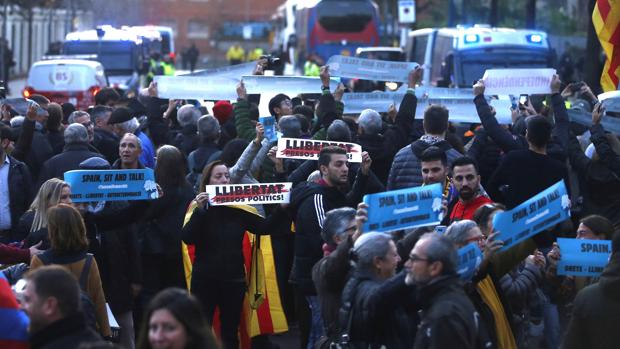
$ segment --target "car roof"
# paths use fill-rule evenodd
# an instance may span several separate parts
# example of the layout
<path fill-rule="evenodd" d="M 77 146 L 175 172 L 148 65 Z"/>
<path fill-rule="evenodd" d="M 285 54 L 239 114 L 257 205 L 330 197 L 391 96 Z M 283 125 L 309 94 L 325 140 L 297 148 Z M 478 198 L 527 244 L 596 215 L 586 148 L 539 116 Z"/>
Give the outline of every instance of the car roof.
<path fill-rule="evenodd" d="M 94 68 L 103 67 L 100 62 L 88 60 L 72 59 L 53 59 L 49 60 L 46 60 L 35 62 L 32 67 L 39 66 L 48 66 L 46 65 L 52 66 L 64 64 L 67 65 L 71 64 L 72 65 L 82 65 Z"/>

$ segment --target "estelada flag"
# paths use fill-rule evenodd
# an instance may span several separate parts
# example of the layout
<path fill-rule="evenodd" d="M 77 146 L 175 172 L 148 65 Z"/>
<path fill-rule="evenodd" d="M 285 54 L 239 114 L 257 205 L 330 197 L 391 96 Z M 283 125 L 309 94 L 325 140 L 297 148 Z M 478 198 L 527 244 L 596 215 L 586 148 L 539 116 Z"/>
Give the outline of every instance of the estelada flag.
<path fill-rule="evenodd" d="M 242 348 L 251 348 L 251 338 L 258 335 L 280 333 L 288 331 L 288 324 L 282 308 L 277 280 L 273 253 L 270 235 L 259 236 L 246 232 L 242 245 L 246 272 L 246 279 L 248 286 L 243 302 L 241 318 L 239 329 L 239 337 Z M 193 267 L 195 246 L 182 243 L 183 262 L 187 286 L 190 291 L 192 272 Z M 243 210 L 252 214 L 260 215 L 254 207 L 247 205 L 231 205 L 230 207 Z M 186 213 L 184 220 L 184 225 L 188 223 L 197 205 L 193 200 Z M 219 310 L 215 310 L 213 326 L 215 330 L 219 334 Z"/>
<path fill-rule="evenodd" d="M 592 15 L 592 21 L 602 47 L 607 57 L 605 65 L 600 79 L 601 86 L 605 92 L 617 90 L 620 82 L 620 0 L 597 0 Z"/>

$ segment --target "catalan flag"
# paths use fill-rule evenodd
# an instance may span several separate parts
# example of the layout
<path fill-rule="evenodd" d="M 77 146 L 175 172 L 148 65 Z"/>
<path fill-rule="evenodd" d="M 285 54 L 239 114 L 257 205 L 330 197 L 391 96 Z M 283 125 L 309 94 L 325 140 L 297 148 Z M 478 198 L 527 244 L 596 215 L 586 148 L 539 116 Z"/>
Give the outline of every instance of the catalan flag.
<path fill-rule="evenodd" d="M 282 308 L 277 280 L 273 253 L 270 236 L 266 235 L 258 236 L 246 232 L 242 245 L 243 250 L 248 288 L 243 302 L 241 320 L 239 331 L 241 347 L 245 349 L 251 348 L 251 338 L 258 335 L 280 333 L 288 331 L 288 324 Z M 189 290 L 191 285 L 192 267 L 194 256 L 194 246 L 182 243 L 182 248 L 184 267 L 187 285 Z M 234 205 L 235 208 L 259 215 L 254 207 L 247 205 Z M 192 202 L 188 209 L 184 221 L 184 225 L 189 221 L 197 203 Z M 219 314 L 216 309 L 214 327 L 218 333 L 219 323 Z"/>
<path fill-rule="evenodd" d="M 7 349 L 26 349 L 29 347 L 28 338 L 28 330 L 29 320 L 26 314 L 20 310 L 17 302 L 9 284 L 3 273 L 0 270 L 0 348 Z"/>
<path fill-rule="evenodd" d="M 592 15 L 592 21 L 602 47 L 607 57 L 601 78 L 601 86 L 605 92 L 618 90 L 620 79 L 620 0 L 597 0 Z"/>

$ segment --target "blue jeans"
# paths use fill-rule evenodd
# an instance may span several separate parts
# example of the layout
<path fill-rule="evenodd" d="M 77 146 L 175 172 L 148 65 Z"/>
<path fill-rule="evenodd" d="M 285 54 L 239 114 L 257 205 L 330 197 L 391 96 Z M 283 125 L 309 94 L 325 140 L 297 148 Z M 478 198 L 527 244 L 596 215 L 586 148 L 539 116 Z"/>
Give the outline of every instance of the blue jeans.
<path fill-rule="evenodd" d="M 554 349 L 559 348 L 560 344 L 560 323 L 558 310 L 557 305 L 550 302 L 547 297 L 543 305 L 544 319 L 544 336 L 548 345 L 549 349 Z"/>
<path fill-rule="evenodd" d="M 324 330 L 320 305 L 319 300 L 317 296 L 306 296 L 306 300 L 311 311 L 311 326 L 308 340 L 307 349 L 314 349 L 316 344 L 319 340 L 324 334 Z"/>

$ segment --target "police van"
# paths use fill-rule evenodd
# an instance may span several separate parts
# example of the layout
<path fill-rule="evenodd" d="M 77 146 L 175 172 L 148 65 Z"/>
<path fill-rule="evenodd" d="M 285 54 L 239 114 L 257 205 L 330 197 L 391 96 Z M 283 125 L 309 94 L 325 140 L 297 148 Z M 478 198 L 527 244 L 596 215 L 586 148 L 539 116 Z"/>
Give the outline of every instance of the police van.
<path fill-rule="evenodd" d="M 417 62 L 425 67 L 423 78 L 423 85 L 442 87 L 471 87 L 473 83 L 482 77 L 486 69 L 519 68 L 545 68 L 552 67 L 554 63 L 555 53 L 550 46 L 546 32 L 531 30 L 522 30 L 506 28 L 493 28 L 486 26 L 476 25 L 472 27 L 458 26 L 454 28 L 429 28 L 411 31 L 404 46 L 407 61 Z"/>
<path fill-rule="evenodd" d="M 140 76 L 144 74 L 147 68 L 144 64 L 142 41 L 140 37 L 134 33 L 124 30 L 117 29 L 110 26 L 102 26 L 94 30 L 90 30 L 68 33 L 63 44 L 63 54 L 70 55 L 97 55 L 97 59 L 103 66 L 109 82 L 111 86 L 122 90 L 125 94 L 130 95 L 137 93 L 140 86 Z"/>

